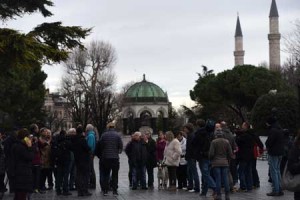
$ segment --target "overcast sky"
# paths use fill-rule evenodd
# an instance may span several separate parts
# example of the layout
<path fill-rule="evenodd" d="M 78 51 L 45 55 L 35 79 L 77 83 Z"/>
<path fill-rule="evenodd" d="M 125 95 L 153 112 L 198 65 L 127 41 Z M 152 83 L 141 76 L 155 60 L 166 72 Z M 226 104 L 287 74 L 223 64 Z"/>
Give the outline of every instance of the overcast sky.
<path fill-rule="evenodd" d="M 47 21 L 62 21 L 64 25 L 78 25 L 84 27 L 93 27 L 92 33 L 85 42 L 93 40 L 103 40 L 112 44 L 116 49 L 118 60 L 114 68 L 117 75 L 117 88 L 121 87 L 126 83 L 132 81 L 141 81 L 145 72 L 147 80 L 155 83 L 168 93 L 170 101 L 177 107 L 182 104 L 189 106 L 193 105 L 189 96 L 189 91 L 193 88 L 198 77 L 197 72 L 202 72 L 201 64 L 217 72 L 232 68 L 234 64 L 234 37 L 237 13 L 239 13 L 242 30 L 244 38 L 245 64 L 257 65 L 268 60 L 268 44 L 267 35 L 269 31 L 269 15 L 271 0 L 83 0 L 53 0 L 55 7 L 50 8 L 54 16 L 46 19 L 37 14 L 25 16 L 21 19 L 4 23 L 2 27 L 12 27 L 25 32 L 40 23 Z M 300 17 L 300 0 L 276 0 L 280 18 L 280 33 L 284 36 L 293 30 L 293 22 Z M 63 70 L 62 66 L 43 67 L 48 76 L 46 83 L 52 93 L 59 88 Z M 286 55 L 282 52 L 281 56 L 282 62 L 286 59 Z M 285 42 L 281 40 L 281 47 Z"/>

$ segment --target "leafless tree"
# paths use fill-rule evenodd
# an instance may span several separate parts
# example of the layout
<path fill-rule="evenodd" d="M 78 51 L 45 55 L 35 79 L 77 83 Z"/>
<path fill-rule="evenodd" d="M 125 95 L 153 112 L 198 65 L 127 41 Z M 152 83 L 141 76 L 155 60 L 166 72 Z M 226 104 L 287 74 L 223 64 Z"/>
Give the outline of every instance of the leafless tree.
<path fill-rule="evenodd" d="M 115 49 L 108 43 L 101 41 L 93 41 L 87 46 L 85 50 L 77 49 L 71 53 L 67 62 L 65 62 L 66 72 L 63 82 L 62 90 L 64 95 L 67 99 L 71 106 L 70 110 L 73 117 L 74 122 L 80 123 L 85 126 L 87 123 L 91 123 L 96 126 L 99 133 L 101 134 L 105 129 L 107 123 L 113 119 L 112 113 L 116 102 L 114 88 L 116 77 L 113 71 L 113 67 L 116 61 L 116 56 Z"/>
<path fill-rule="evenodd" d="M 284 77 L 287 81 L 290 86 L 294 87 L 298 87 L 298 91 L 300 87 L 300 20 L 296 20 L 294 23 L 294 28 L 285 38 L 284 36 L 285 46 L 284 51 L 289 54 L 289 56 L 283 66 L 282 73 Z"/>
<path fill-rule="evenodd" d="M 298 19 L 299 20 L 295 20 L 294 24 L 294 28 L 285 38 L 284 36 L 285 46 L 284 51 L 290 54 L 291 59 L 295 60 L 294 61 L 299 63 L 300 61 L 300 20 Z"/>

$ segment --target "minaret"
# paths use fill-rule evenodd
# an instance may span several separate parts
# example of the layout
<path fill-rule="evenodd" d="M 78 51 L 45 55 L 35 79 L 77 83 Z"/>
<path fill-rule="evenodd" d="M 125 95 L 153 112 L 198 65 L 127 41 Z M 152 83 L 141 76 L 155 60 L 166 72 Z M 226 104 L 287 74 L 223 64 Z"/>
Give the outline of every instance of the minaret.
<path fill-rule="evenodd" d="M 235 66 L 240 65 L 244 65 L 244 57 L 245 51 L 243 49 L 243 37 L 240 23 L 239 16 L 237 16 L 236 30 L 235 33 L 235 49 L 234 53 L 235 61 Z"/>
<path fill-rule="evenodd" d="M 279 32 L 279 17 L 276 2 L 275 0 L 272 0 L 272 2 L 269 17 L 269 21 L 270 33 L 268 34 L 269 44 L 269 64 L 270 70 L 280 70 L 281 65 L 280 62 L 280 41 L 281 35 Z"/>

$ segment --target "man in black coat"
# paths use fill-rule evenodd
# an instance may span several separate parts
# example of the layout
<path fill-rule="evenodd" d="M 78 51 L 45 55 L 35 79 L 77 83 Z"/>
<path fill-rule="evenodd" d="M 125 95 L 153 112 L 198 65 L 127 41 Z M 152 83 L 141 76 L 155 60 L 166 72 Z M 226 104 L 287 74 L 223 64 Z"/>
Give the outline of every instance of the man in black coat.
<path fill-rule="evenodd" d="M 153 189 L 154 187 L 154 168 L 155 168 L 157 164 L 156 159 L 156 143 L 152 137 L 151 136 L 151 130 L 147 130 L 143 135 L 143 140 L 146 146 L 147 152 L 147 161 L 146 166 L 148 178 L 148 187 L 149 189 Z"/>
<path fill-rule="evenodd" d="M 195 133 L 195 137 L 193 141 L 193 146 L 197 149 L 196 154 L 196 158 L 199 163 L 199 167 L 202 175 L 202 186 L 201 196 L 206 196 L 207 193 L 209 188 L 215 189 L 216 185 L 214 179 L 210 176 L 210 172 L 211 168 L 210 165 L 210 161 L 208 157 L 208 153 L 210 148 L 211 141 L 213 140 L 213 133 L 208 131 L 206 127 L 206 122 L 202 119 L 198 119 L 196 123 L 198 127 Z"/>
<path fill-rule="evenodd" d="M 268 151 L 268 161 L 270 173 L 272 179 L 273 191 L 269 193 L 267 193 L 267 196 L 281 196 L 285 193 L 282 192 L 281 185 L 280 163 L 285 150 L 284 147 L 285 140 L 283 131 L 280 127 L 276 118 L 274 117 L 270 117 L 267 121 L 267 126 L 269 127 L 268 136 L 266 143 L 266 147 Z"/>
<path fill-rule="evenodd" d="M 83 128 L 82 126 L 78 126 L 76 130 L 76 135 L 72 141 L 71 151 L 72 150 L 74 154 L 76 169 L 76 173 L 77 171 L 76 177 L 78 196 L 89 196 L 93 195 L 88 191 L 89 183 L 88 185 L 89 180 L 88 179 L 90 171 L 88 163 L 90 162 L 90 149 L 88 145 L 84 135 L 83 134 Z"/>
<path fill-rule="evenodd" d="M 140 183 L 142 187 L 142 189 L 147 189 L 146 184 L 146 173 L 147 153 L 147 148 L 145 143 L 141 138 L 141 133 L 139 132 L 135 132 L 132 136 L 132 141 L 126 147 L 125 151 L 130 161 L 132 168 L 132 190 L 136 190 L 137 189 L 138 183 Z"/>
<path fill-rule="evenodd" d="M 251 163 L 254 159 L 254 146 L 255 142 L 253 136 L 249 134 L 250 128 L 250 124 L 246 122 L 245 121 L 242 125 L 242 129 L 238 132 L 238 134 L 236 138 L 236 143 L 238 147 L 237 157 L 238 163 L 239 161 L 239 166 L 238 170 L 240 182 L 240 190 L 243 191 L 251 191 L 253 186 L 252 165 L 252 163 Z"/>
<path fill-rule="evenodd" d="M 103 176 L 103 195 L 106 196 L 108 195 L 109 184 L 110 180 L 110 173 L 111 175 L 111 184 L 113 191 L 113 195 L 116 196 L 118 195 L 118 175 L 120 164 L 119 159 L 119 155 L 123 150 L 123 144 L 121 138 L 114 128 L 115 128 L 115 124 L 113 122 L 109 122 L 107 126 L 107 131 L 103 133 L 97 145 L 100 147 L 101 156 L 100 154 L 101 161 L 100 162 L 102 166 L 102 170 Z"/>

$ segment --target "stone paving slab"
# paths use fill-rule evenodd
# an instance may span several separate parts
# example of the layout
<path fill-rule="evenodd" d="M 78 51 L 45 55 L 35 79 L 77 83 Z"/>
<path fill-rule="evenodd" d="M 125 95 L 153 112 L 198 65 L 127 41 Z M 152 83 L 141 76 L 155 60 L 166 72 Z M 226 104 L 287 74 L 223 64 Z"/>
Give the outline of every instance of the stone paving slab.
<path fill-rule="evenodd" d="M 129 189 L 128 174 L 128 162 L 125 153 L 122 153 L 120 161 L 119 184 L 119 197 L 113 197 L 112 193 L 105 197 L 101 194 L 99 183 L 99 176 L 98 159 L 95 159 L 95 169 L 97 177 L 97 186 L 96 190 L 89 190 L 94 194 L 89 197 L 77 197 L 77 192 L 72 192 L 73 195 L 65 197 L 66 196 L 56 196 L 55 191 L 49 191 L 45 194 L 33 194 L 32 200 L 58 200 L 85 199 L 94 200 L 104 199 L 111 200 L 113 199 L 128 200 L 181 200 L 185 199 L 194 200 L 195 199 L 212 200 L 212 197 L 200 197 L 199 194 L 194 193 L 190 193 L 186 191 L 180 190 L 176 191 L 158 190 L 157 185 L 157 180 L 155 175 L 155 186 L 153 190 L 135 190 L 133 191 Z M 271 186 L 268 182 L 268 166 L 267 161 L 258 161 L 257 164 L 258 172 L 260 177 L 261 187 L 252 191 L 248 193 L 235 193 L 231 195 L 231 200 L 238 200 L 242 199 L 249 200 L 293 200 L 293 193 L 285 191 L 285 195 L 280 197 L 270 197 L 266 196 L 266 193 L 271 191 Z M 5 193 L 3 200 L 13 200 L 13 195 Z M 125 144 L 128 140 L 128 138 L 123 139 Z M 156 169 L 154 173 L 156 176 Z"/>

